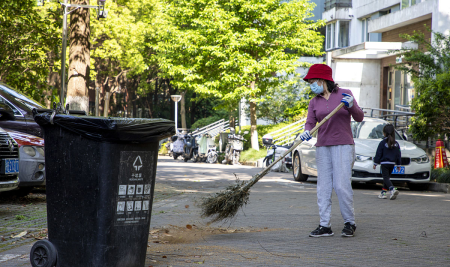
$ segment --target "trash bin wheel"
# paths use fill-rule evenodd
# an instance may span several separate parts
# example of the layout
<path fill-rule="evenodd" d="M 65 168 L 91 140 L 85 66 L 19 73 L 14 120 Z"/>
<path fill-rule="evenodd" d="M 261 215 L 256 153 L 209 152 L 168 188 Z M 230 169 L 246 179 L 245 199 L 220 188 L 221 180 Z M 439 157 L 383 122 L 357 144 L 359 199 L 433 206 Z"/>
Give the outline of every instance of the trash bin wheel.
<path fill-rule="evenodd" d="M 38 240 L 33 246 L 30 252 L 30 261 L 32 266 L 35 267 L 53 267 L 56 265 L 57 255 L 57 251 L 53 244 L 50 241 L 46 240 Z"/>

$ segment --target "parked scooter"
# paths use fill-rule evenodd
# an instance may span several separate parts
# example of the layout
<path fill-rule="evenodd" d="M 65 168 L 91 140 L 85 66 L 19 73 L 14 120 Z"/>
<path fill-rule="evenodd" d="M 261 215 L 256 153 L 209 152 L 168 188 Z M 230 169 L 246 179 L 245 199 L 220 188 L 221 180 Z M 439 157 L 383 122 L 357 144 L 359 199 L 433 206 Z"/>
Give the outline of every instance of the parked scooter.
<path fill-rule="evenodd" d="M 265 135 L 264 137 L 263 135 L 263 143 L 266 147 L 267 149 L 267 154 L 263 161 L 263 164 L 267 167 L 272 164 L 272 163 L 289 149 L 291 148 L 292 144 L 283 146 L 280 146 L 273 144 L 273 137 L 269 135 Z M 292 168 L 292 158 L 291 154 L 288 154 L 283 160 L 279 161 L 276 165 L 272 167 L 271 171 L 277 171 L 286 172 L 288 168 Z"/>
<path fill-rule="evenodd" d="M 180 156 L 184 154 L 184 136 L 182 135 L 175 135 L 171 137 L 172 141 L 171 145 L 171 152 L 174 159 L 175 160 Z"/>
<path fill-rule="evenodd" d="M 183 156 L 184 162 L 186 162 L 190 159 L 194 158 L 198 157 L 198 148 L 195 140 L 195 136 L 194 136 L 188 132 L 185 136 L 184 134 L 184 151 Z"/>
<path fill-rule="evenodd" d="M 206 133 L 206 134 L 200 136 L 198 140 L 198 159 L 193 159 L 194 162 L 198 161 L 202 161 L 210 163 L 216 163 L 218 158 L 218 155 L 216 150 L 216 146 L 214 141 L 210 134 Z"/>
<path fill-rule="evenodd" d="M 230 164 L 236 165 L 240 164 L 239 162 L 240 154 L 243 149 L 243 141 L 247 141 L 240 134 L 235 134 L 235 133 L 234 129 L 231 129 L 231 134 L 228 135 L 228 143 L 225 149 L 225 158 L 222 162 L 222 164 L 227 164 L 232 163 Z M 244 134 L 248 134 L 248 131 L 245 131 Z"/>

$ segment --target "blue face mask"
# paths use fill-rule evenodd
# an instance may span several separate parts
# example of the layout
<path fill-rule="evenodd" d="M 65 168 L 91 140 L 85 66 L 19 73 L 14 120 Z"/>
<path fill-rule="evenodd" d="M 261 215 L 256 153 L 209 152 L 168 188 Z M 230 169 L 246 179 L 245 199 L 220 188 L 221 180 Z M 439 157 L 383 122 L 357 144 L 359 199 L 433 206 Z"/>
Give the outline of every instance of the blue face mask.
<path fill-rule="evenodd" d="M 321 94 L 324 90 L 323 85 L 319 86 L 317 83 L 317 81 L 313 83 L 310 86 L 311 89 L 313 93 L 317 94 Z"/>

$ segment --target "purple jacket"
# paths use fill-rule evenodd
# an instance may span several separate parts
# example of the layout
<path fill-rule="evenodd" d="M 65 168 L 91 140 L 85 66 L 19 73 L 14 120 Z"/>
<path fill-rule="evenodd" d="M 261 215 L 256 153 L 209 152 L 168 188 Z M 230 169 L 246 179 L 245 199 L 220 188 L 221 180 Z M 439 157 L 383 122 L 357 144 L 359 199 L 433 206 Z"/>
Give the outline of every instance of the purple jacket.
<path fill-rule="evenodd" d="M 343 107 L 318 129 L 318 133 L 316 147 L 322 146 L 343 145 L 354 144 L 354 142 L 351 127 L 351 115 L 355 121 L 361 122 L 364 118 L 364 113 L 354 99 L 352 108 Z M 309 103 L 307 119 L 305 125 L 305 130 L 312 130 L 316 124 L 326 117 L 330 112 L 340 104 L 343 97 L 342 93 L 353 95 L 351 91 L 347 89 L 337 88 L 330 96 L 327 101 L 323 96 L 319 95 L 315 96 Z"/>

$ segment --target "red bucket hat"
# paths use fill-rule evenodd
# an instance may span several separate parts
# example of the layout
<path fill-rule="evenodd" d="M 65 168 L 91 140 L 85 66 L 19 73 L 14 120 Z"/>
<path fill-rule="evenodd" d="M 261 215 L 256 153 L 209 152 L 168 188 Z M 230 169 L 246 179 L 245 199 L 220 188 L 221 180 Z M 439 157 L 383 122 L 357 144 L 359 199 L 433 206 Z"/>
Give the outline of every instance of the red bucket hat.
<path fill-rule="evenodd" d="M 324 64 L 315 64 L 311 66 L 307 74 L 303 79 L 306 81 L 310 79 L 321 79 L 328 80 L 334 82 L 334 81 L 332 77 L 332 69 L 328 66 Z"/>

